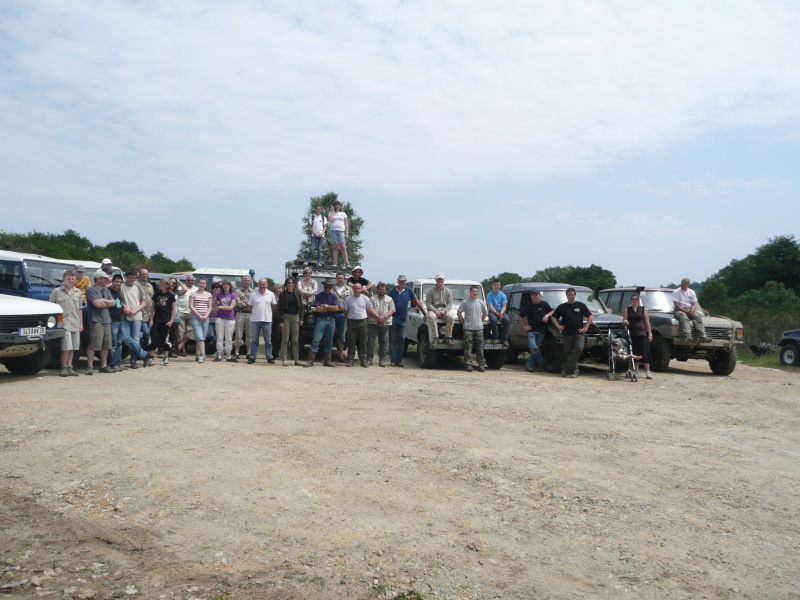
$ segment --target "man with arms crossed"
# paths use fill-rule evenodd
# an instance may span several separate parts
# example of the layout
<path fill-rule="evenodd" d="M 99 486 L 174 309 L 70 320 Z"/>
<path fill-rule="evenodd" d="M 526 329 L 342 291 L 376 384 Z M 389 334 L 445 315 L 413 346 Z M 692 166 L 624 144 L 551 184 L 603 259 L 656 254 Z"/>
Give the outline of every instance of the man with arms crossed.
<path fill-rule="evenodd" d="M 547 324 L 554 311 L 546 301 L 542 301 L 540 291 L 535 289 L 530 291 L 531 302 L 520 311 L 519 318 L 519 323 L 527 333 L 529 356 L 526 365 L 527 372 L 533 372 L 536 367 L 544 369 L 545 361 L 540 349 L 547 330 Z"/>

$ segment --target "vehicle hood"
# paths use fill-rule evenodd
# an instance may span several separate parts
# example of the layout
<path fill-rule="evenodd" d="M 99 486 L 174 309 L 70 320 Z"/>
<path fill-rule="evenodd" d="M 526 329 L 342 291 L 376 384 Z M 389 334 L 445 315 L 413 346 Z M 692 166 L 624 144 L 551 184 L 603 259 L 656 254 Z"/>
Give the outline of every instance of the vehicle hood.
<path fill-rule="evenodd" d="M 792 338 L 800 338 L 800 329 L 795 329 L 793 330 L 788 330 L 783 332 L 782 337 L 785 338 L 787 337 Z"/>
<path fill-rule="evenodd" d="M 5 316 L 12 315 L 20 316 L 25 315 L 58 314 L 63 314 L 62 308 L 57 304 L 46 301 L 4 295 L 0 295 L 0 314 Z"/>

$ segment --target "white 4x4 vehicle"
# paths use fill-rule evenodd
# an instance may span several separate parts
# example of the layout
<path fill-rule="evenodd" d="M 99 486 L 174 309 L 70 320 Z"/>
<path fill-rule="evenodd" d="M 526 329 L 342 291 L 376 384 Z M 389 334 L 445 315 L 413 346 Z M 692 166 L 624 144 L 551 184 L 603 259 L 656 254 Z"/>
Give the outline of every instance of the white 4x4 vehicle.
<path fill-rule="evenodd" d="M 471 285 L 477 285 L 479 289 L 479 298 L 485 301 L 484 291 L 479 282 L 467 280 L 446 280 L 445 285 L 453 293 L 453 304 L 447 308 L 454 316 L 453 345 L 445 345 L 443 341 L 446 324 L 442 319 L 438 319 L 436 336 L 439 341 L 435 347 L 431 346 L 426 315 L 422 314 L 416 306 L 411 306 L 408 313 L 406 338 L 408 343 L 416 344 L 419 365 L 423 368 L 434 368 L 439 357 L 463 355 L 464 350 L 463 335 L 463 328 L 456 315 L 458 307 L 468 297 Z M 500 369 L 506 360 L 506 347 L 499 343 L 483 343 L 484 355 L 488 369 Z M 416 296 L 424 306 L 426 293 L 435 286 L 435 279 L 417 279 L 410 283 Z M 489 340 L 489 318 L 484 321 L 484 338 Z"/>
<path fill-rule="evenodd" d="M 11 373 L 22 375 L 32 375 L 45 368 L 53 351 L 59 352 L 59 339 L 65 335 L 63 327 L 63 312 L 60 305 L 44 301 L 5 295 L 0 295 L 0 360 Z"/>

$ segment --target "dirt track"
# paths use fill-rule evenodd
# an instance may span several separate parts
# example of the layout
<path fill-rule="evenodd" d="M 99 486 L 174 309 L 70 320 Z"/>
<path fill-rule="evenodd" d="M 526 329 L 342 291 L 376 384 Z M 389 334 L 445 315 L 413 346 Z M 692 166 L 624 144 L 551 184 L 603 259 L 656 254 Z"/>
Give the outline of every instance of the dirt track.
<path fill-rule="evenodd" d="M 225 363 L 197 365 L 190 359 L 177 359 L 170 365 L 65 381 L 49 371 L 32 378 L 15 377 L 0 368 L 0 583 L 11 596 L 186 598 L 378 598 L 413 590 L 425 598 L 799 598 L 800 582 L 800 374 L 739 366 L 731 377 L 713 377 L 704 362 L 679 363 L 653 381 L 607 382 L 604 369 L 585 367 L 579 380 L 525 372 L 522 366 L 468 375 L 455 364 L 436 370 L 381 368 L 303 368 Z"/>

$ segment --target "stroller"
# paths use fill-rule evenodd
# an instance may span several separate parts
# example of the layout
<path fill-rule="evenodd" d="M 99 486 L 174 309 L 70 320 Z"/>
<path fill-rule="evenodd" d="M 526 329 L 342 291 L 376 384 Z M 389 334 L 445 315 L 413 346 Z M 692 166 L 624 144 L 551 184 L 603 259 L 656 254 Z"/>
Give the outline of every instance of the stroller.
<path fill-rule="evenodd" d="M 630 379 L 631 382 L 638 382 L 638 372 L 636 368 L 636 361 L 642 357 L 632 354 L 632 347 L 628 327 L 609 330 L 609 351 L 608 362 L 609 370 L 607 374 L 608 381 L 612 381 L 616 379 L 616 372 L 619 366 L 619 370 L 626 369 L 626 379 Z"/>

